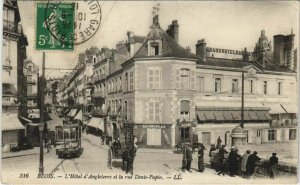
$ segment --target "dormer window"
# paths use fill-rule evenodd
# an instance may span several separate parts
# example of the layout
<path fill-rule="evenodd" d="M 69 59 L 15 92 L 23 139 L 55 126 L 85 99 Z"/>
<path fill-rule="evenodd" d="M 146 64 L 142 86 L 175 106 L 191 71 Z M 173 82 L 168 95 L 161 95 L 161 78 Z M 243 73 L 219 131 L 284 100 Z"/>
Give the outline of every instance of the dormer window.
<path fill-rule="evenodd" d="M 162 52 L 161 50 L 162 46 L 161 40 L 149 40 L 148 43 L 148 56 L 157 56 L 161 55 L 161 51 Z"/>

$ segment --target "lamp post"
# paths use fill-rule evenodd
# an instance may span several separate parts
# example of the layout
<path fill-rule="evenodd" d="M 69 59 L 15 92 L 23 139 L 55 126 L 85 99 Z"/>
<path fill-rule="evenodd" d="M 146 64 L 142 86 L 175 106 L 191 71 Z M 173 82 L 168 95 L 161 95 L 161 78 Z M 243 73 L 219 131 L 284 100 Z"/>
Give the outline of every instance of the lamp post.
<path fill-rule="evenodd" d="M 41 86 L 40 93 L 40 122 L 39 126 L 40 138 L 40 148 L 39 165 L 39 175 L 43 175 L 44 174 L 43 157 L 43 138 L 44 140 L 43 134 L 45 126 L 46 126 L 44 110 L 44 99 L 45 81 L 45 52 L 43 52 L 42 70 L 42 76 L 41 83 L 40 88 Z"/>

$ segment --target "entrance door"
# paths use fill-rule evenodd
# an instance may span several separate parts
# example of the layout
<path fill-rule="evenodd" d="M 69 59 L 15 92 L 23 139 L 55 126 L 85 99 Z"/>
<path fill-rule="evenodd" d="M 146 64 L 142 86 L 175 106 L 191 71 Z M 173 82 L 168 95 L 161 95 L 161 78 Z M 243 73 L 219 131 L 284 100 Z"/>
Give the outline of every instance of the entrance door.
<path fill-rule="evenodd" d="M 256 144 L 261 144 L 262 142 L 262 130 L 260 129 L 258 129 L 256 135 Z"/>
<path fill-rule="evenodd" d="M 149 145 L 160 146 L 161 144 L 161 129 L 153 128 L 148 128 L 147 131 L 147 145 Z"/>
<path fill-rule="evenodd" d="M 186 128 L 181 128 L 181 141 L 184 142 L 189 142 L 190 140 L 190 131 L 189 133 L 190 127 Z"/>
<path fill-rule="evenodd" d="M 202 141 L 203 145 L 205 145 L 206 146 L 211 144 L 210 140 L 211 142 L 211 133 L 209 132 L 202 132 Z"/>

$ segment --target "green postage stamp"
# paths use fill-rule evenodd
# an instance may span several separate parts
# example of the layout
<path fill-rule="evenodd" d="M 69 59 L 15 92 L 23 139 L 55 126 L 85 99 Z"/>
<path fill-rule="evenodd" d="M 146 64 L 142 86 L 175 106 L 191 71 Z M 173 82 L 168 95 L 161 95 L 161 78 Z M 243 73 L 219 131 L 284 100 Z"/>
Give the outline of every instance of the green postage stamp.
<path fill-rule="evenodd" d="M 71 2 L 56 3 L 52 3 L 38 2 L 36 10 L 36 50 L 53 50 L 74 51 L 74 24 L 75 10 L 74 8 L 75 4 Z"/>

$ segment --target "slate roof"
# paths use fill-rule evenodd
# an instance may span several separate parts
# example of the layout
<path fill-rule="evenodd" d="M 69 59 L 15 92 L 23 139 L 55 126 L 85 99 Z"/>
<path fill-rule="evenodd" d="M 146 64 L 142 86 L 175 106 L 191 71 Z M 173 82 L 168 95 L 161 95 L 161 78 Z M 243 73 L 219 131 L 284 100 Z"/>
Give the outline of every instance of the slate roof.
<path fill-rule="evenodd" d="M 159 27 L 156 27 L 151 29 L 151 30 L 147 36 L 142 46 L 136 53 L 133 58 L 143 58 L 148 57 L 146 58 L 157 57 L 174 57 L 181 58 L 195 59 L 199 58 L 195 55 L 186 51 L 186 49 L 181 46 L 171 37 L 163 30 Z M 148 48 L 147 41 L 152 39 L 161 39 L 162 43 L 162 54 L 159 56 L 148 56 Z"/>
<path fill-rule="evenodd" d="M 253 65 L 262 71 L 269 71 L 286 72 L 293 72 L 286 66 L 282 66 L 266 63 L 264 68 L 259 64 L 255 62 L 245 62 L 241 60 L 234 60 L 230 59 L 218 58 L 207 57 L 205 62 L 203 61 L 198 60 L 198 64 L 203 65 L 220 67 L 224 67 L 241 69 L 242 67 L 250 65 Z"/>

